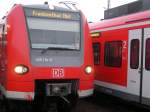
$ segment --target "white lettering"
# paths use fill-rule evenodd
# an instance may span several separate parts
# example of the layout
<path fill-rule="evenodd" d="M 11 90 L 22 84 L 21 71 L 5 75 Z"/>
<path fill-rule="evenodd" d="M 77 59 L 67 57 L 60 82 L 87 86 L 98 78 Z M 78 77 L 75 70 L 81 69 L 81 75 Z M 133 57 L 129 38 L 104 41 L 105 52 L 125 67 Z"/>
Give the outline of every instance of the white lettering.
<path fill-rule="evenodd" d="M 44 62 L 42 63 L 47 62 L 52 62 L 54 60 L 52 58 L 40 57 L 34 59 L 36 60 L 34 61 L 39 62 Z"/>
<path fill-rule="evenodd" d="M 53 78 L 63 78 L 64 76 L 64 69 L 52 69 L 52 72 Z"/>

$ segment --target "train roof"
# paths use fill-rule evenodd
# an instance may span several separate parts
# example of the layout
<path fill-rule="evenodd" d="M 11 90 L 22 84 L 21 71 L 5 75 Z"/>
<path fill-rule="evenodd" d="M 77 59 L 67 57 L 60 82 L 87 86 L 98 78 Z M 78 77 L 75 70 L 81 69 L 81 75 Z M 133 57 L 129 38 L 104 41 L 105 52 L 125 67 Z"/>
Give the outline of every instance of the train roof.
<path fill-rule="evenodd" d="M 92 23 L 88 24 L 90 25 L 90 30 L 96 30 L 103 29 L 105 28 L 118 26 L 127 24 L 131 23 L 135 23 L 141 21 L 150 20 L 150 10 L 148 10 L 146 11 L 140 12 L 124 16 L 118 17 L 111 19 L 104 20 L 99 22 Z"/>
<path fill-rule="evenodd" d="M 3 21 L 6 17 L 13 9 L 14 8 L 18 6 L 23 6 L 21 7 L 27 8 L 40 9 L 51 10 L 59 11 L 72 12 L 80 12 L 80 10 L 76 10 L 70 9 L 63 7 L 53 5 L 53 6 L 52 10 L 49 5 L 47 4 L 38 4 L 28 5 L 18 4 L 14 4 L 14 6 L 5 14 L 6 15 L 2 17 L 4 18 L 0 18 L 0 24 L 2 20 Z"/>
<path fill-rule="evenodd" d="M 49 5 L 47 4 L 44 4 L 40 5 L 23 5 L 23 7 L 28 8 L 41 9 L 54 10 L 63 11 L 69 11 L 76 12 L 80 10 L 75 10 L 62 7 L 53 5 L 53 9 L 51 9 Z"/>

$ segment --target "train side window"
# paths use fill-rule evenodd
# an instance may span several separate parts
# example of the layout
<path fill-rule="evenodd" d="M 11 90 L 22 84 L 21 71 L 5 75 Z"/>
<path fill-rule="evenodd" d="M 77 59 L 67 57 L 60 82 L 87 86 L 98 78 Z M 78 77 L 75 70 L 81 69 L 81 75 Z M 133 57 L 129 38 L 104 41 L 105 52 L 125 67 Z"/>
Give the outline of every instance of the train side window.
<path fill-rule="evenodd" d="M 100 46 L 101 48 L 100 43 L 93 43 L 93 49 L 94 59 L 94 63 L 95 65 L 99 65 L 100 63 Z"/>
<path fill-rule="evenodd" d="M 2 40 L 3 30 L 3 26 L 4 25 L 0 24 L 0 47 L 2 44 Z"/>
<path fill-rule="evenodd" d="M 146 51 L 145 62 L 145 66 L 146 70 L 150 70 L 150 39 L 149 37 L 146 41 Z"/>
<path fill-rule="evenodd" d="M 133 39 L 132 41 L 131 39 L 131 44 L 130 57 L 130 67 L 133 69 L 137 69 L 139 66 L 139 39 Z"/>
<path fill-rule="evenodd" d="M 106 66 L 117 67 L 121 67 L 122 63 L 122 41 L 109 41 L 111 42 L 106 42 L 105 45 L 105 53 L 104 57 L 105 61 L 104 62 Z"/>
<path fill-rule="evenodd" d="M 2 31 L 2 47 L 5 47 L 6 43 L 6 39 L 7 29 L 6 24 L 7 23 L 3 24 Z"/>
<path fill-rule="evenodd" d="M 0 24 L 0 35 L 1 39 L 2 37 L 3 26 L 4 25 Z"/>

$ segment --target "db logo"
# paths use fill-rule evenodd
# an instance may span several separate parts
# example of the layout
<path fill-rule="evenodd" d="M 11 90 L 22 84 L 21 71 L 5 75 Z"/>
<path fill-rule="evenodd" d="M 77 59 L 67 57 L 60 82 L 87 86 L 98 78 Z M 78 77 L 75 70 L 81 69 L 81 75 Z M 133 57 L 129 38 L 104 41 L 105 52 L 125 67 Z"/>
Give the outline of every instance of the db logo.
<path fill-rule="evenodd" d="M 60 68 L 54 68 L 56 69 L 52 69 L 52 74 L 53 78 L 63 78 L 64 76 L 64 69 Z"/>

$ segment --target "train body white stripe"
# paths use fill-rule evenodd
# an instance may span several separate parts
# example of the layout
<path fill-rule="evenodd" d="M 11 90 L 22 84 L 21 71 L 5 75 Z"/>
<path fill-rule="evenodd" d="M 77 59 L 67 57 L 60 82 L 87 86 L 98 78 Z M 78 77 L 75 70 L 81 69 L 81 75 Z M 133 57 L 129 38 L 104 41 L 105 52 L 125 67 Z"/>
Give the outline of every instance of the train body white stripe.
<path fill-rule="evenodd" d="M 103 86 L 103 87 L 112 89 L 120 91 L 127 92 L 127 87 L 123 86 L 122 86 L 115 84 L 110 83 L 97 80 L 96 81 L 95 79 L 94 84 L 98 86 Z"/>
<path fill-rule="evenodd" d="M 103 28 L 99 30 L 94 30 L 90 32 L 92 33 L 97 32 L 101 32 L 105 31 L 114 30 L 125 28 L 127 28 L 139 26 L 146 25 L 150 24 L 150 21 L 143 21 L 145 22 L 141 22 L 129 24 L 117 26 L 107 28 Z"/>
<path fill-rule="evenodd" d="M 6 98 L 12 99 L 25 100 L 34 100 L 34 92 L 25 92 L 11 91 L 6 91 Z"/>
<path fill-rule="evenodd" d="M 9 91 L 5 89 L 5 87 L 0 84 L 0 91 L 2 91 L 2 94 L 7 98 L 12 99 L 25 100 L 34 100 L 34 92 L 27 92 L 13 91 Z"/>
<path fill-rule="evenodd" d="M 78 91 L 79 98 L 87 97 L 92 95 L 93 93 L 93 89 L 88 89 L 90 90 L 82 90 Z"/>
<path fill-rule="evenodd" d="M 35 93 L 33 92 L 27 92 L 13 91 L 7 91 L 1 84 L 0 86 L 0 90 L 1 90 L 3 95 L 7 98 L 11 99 L 26 100 L 34 100 Z M 79 90 L 78 92 L 79 98 L 87 97 L 92 95 L 94 90 L 93 89 L 90 89 L 86 90 Z"/>

